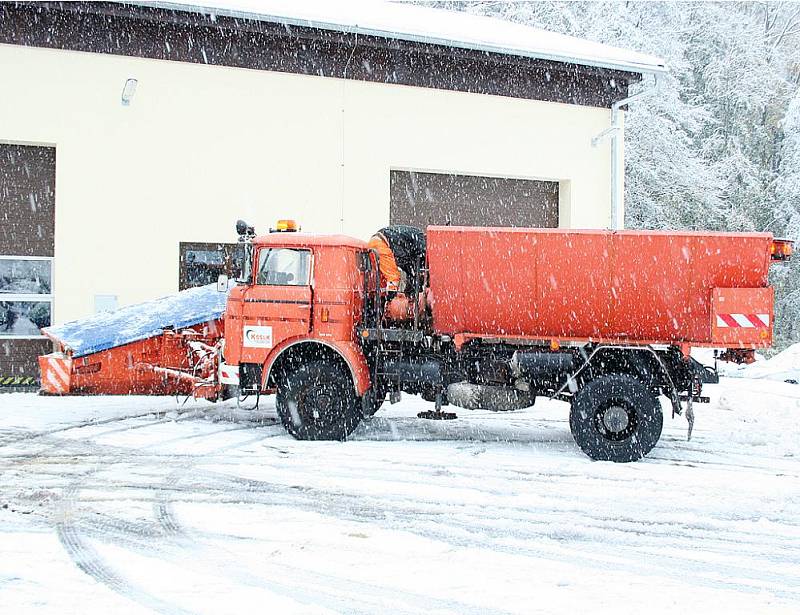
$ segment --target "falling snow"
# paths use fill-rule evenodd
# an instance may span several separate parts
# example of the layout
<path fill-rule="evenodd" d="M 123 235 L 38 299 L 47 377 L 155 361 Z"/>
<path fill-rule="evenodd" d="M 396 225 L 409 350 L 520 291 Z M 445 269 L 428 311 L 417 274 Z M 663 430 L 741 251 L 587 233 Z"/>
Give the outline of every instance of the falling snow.
<path fill-rule="evenodd" d="M 800 260 L 769 269 L 768 240 L 719 239 L 678 230 L 762 231 L 800 240 L 800 12 L 790 3 L 554 2 L 268 3 L 281 43 L 271 50 L 257 47 L 275 28 L 252 23 L 252 39 L 231 34 L 266 7 L 260 0 L 214 0 L 205 8 L 179 0 L 164 10 L 197 12 L 189 22 L 171 21 L 146 44 L 166 59 L 220 64 L 219 35 L 235 62 L 287 53 L 270 71 L 303 65 L 303 81 L 334 76 L 408 85 L 409 72 L 427 65 L 431 82 L 452 72 L 454 96 L 478 100 L 469 70 L 449 71 L 447 55 L 425 59 L 426 49 L 443 43 L 471 51 L 466 57 L 513 56 L 551 90 L 565 81 L 557 62 L 615 72 L 595 81 L 604 96 L 640 92 L 668 64 L 657 94 L 630 105 L 625 118 L 626 223 L 629 227 L 667 230 L 664 234 L 574 233 L 523 230 L 483 231 L 470 244 L 460 223 L 497 224 L 502 212 L 527 218 L 550 205 L 559 224 L 560 190 L 569 185 L 576 202 L 592 198 L 582 185 L 556 177 L 519 179 L 520 192 L 502 194 L 498 168 L 453 170 L 453 183 L 439 193 L 426 178 L 438 172 L 403 171 L 408 180 L 397 192 L 414 216 L 441 204 L 441 229 L 429 232 L 426 287 L 396 320 L 375 308 L 375 329 L 411 338 L 393 347 L 388 335 L 370 356 L 366 315 L 343 335 L 349 350 L 365 361 L 319 377 L 330 347 L 287 359 L 272 374 L 279 395 L 211 402 L 184 397 L 0 395 L 0 604 L 4 613 L 595 613 L 800 613 Z M 54 263 L 69 268 L 70 245 L 55 245 L 55 147 L 12 140 L 2 148 L 0 196 L 33 221 L 19 233 L 17 216 L 3 210 L 0 238 L 0 359 L 10 366 L 16 344 L 46 344 L 42 330 L 91 377 L 91 355 L 174 332 L 225 316 L 227 294 L 210 285 L 73 322 L 54 323 Z M 760 290 L 768 278 L 774 284 L 776 347 L 747 365 L 720 364 L 721 383 L 704 384 L 692 439 L 678 397 L 699 383 L 687 376 L 682 390 L 665 390 L 661 376 L 689 372 L 677 346 L 687 341 L 711 344 L 716 288 Z M 307 309 L 324 294 L 324 255 L 314 253 L 314 284 L 280 284 L 286 295 L 241 299 L 241 313 L 226 324 L 266 309 Z M 582 417 L 608 436 L 599 448 L 638 447 L 657 423 L 660 439 L 638 464 L 592 461 L 575 424 Z M 617 344 L 664 346 L 654 360 L 678 358 L 661 372 L 622 353 L 588 361 L 596 346 L 574 347 L 571 340 L 605 338 Z M 191 385 L 215 386 L 224 343 L 216 339 L 207 353 L 195 336 L 186 348 L 206 352 L 206 371 L 165 366 Z M 361 420 L 377 387 L 358 390 L 356 369 L 398 387 L 379 391 L 394 402 Z M 311 442 L 289 436 L 349 412 L 342 436 Z M 604 380 L 613 384 L 608 403 L 594 415 L 579 411 L 589 386 Z M 327 307 L 311 316 L 263 318 L 264 322 L 334 324 Z M 482 124 L 474 119 L 462 126 L 459 142 L 482 148 Z M 91 180 L 92 167 L 73 178 L 68 163 L 59 169 L 59 193 L 69 195 L 71 182 Z M 388 32 L 393 42 L 367 60 L 354 53 Z M 111 51 L 130 50 L 136 31 L 108 40 Z M 125 66 L 137 71 L 152 81 L 145 57 L 125 57 Z M 634 381 L 640 404 L 625 411 L 625 379 Z M 444 168 L 450 163 L 425 150 L 421 168 Z M 320 51 L 340 44 L 347 54 L 317 63 Z M 125 122 L 141 122 L 142 97 L 127 110 Z M 694 357 L 709 366 L 717 361 L 712 350 L 694 349 Z M 60 195 L 59 224 L 76 224 L 62 213 L 74 203 Z M 393 363 L 420 375 L 400 386 L 402 369 L 389 373 Z M 317 27 L 317 40 L 300 43 L 299 29 Z M 52 31 L 44 43 L 57 48 L 69 33 Z M 359 286 L 343 290 L 366 304 L 370 294 Z M 104 232 L 122 232 L 110 208 Z M 331 298 L 350 318 L 362 308 Z M 403 169 L 418 166 L 403 155 L 391 163 Z M 342 128 L 360 118 L 346 116 L 342 78 Z M 437 403 L 437 420 L 417 418 Z M 589 84 L 581 69 L 569 87 Z M 268 365 L 251 353 L 248 366 Z M 437 388 L 425 380 L 433 364 Z M 264 182 L 282 182 L 266 168 Z M 242 205 L 233 185 L 230 206 Z M 444 400 L 453 420 L 438 412 Z M 222 73 L 224 66 L 191 68 Z M 650 401 L 650 415 L 634 413 Z M 51 142 L 46 132 L 31 141 Z"/>

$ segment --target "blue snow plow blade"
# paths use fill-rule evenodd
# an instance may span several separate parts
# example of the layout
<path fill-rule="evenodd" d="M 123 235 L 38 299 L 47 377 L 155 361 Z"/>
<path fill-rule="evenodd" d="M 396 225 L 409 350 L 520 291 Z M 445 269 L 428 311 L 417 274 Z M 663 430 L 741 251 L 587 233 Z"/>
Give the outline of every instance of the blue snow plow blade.
<path fill-rule="evenodd" d="M 159 299 L 121 308 L 115 311 L 96 314 L 87 318 L 41 329 L 47 336 L 59 342 L 76 358 L 159 335 L 167 328 L 178 329 L 217 319 L 224 314 L 228 292 L 219 292 L 215 283 L 211 285 L 188 289 Z"/>

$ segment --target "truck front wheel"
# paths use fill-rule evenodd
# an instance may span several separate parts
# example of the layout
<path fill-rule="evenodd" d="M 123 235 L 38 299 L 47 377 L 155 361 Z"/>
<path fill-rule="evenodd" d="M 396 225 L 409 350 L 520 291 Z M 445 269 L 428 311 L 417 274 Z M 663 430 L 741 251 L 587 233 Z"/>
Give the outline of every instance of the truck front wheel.
<path fill-rule="evenodd" d="M 646 386 L 630 375 L 611 374 L 592 379 L 575 394 L 570 413 L 570 426 L 573 437 L 580 448 L 592 459 L 625 462 L 638 460 L 650 452 L 659 440 L 663 425 L 663 413 L 657 397 L 650 392 Z"/>
<path fill-rule="evenodd" d="M 285 374 L 278 383 L 276 401 L 276 409 L 281 420 L 288 433 L 300 440 L 345 440 L 359 423 L 361 417 L 359 403 L 352 381 L 346 372 L 335 365 L 322 361 L 305 364 Z"/>

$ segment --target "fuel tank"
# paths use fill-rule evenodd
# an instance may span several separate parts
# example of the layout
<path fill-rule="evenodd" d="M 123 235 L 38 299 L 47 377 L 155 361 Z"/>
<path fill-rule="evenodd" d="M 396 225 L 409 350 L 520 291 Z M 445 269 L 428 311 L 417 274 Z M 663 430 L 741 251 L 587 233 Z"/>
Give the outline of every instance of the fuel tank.
<path fill-rule="evenodd" d="M 766 346 L 771 343 L 773 296 L 768 281 L 772 235 L 767 233 L 720 233 L 457 227 L 430 227 L 426 230 L 434 331 L 440 334 L 637 342 L 711 344 L 745 347 Z"/>

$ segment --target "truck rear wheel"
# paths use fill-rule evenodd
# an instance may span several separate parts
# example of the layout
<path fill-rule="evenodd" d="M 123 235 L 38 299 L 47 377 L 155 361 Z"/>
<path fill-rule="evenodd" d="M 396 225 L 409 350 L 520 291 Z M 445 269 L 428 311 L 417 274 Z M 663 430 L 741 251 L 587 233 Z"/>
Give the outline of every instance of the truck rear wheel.
<path fill-rule="evenodd" d="M 278 384 L 276 400 L 276 408 L 279 416 L 288 433 L 300 440 L 345 440 L 359 423 L 361 418 L 359 403 L 350 375 L 335 365 L 322 361 L 305 364 L 285 374 Z"/>
<path fill-rule="evenodd" d="M 625 462 L 635 461 L 649 453 L 659 440 L 663 425 L 663 413 L 658 399 L 637 379 L 629 375 L 611 374 L 592 379 L 575 394 L 570 413 L 570 426 L 573 437 L 580 448 L 592 459 Z"/>

